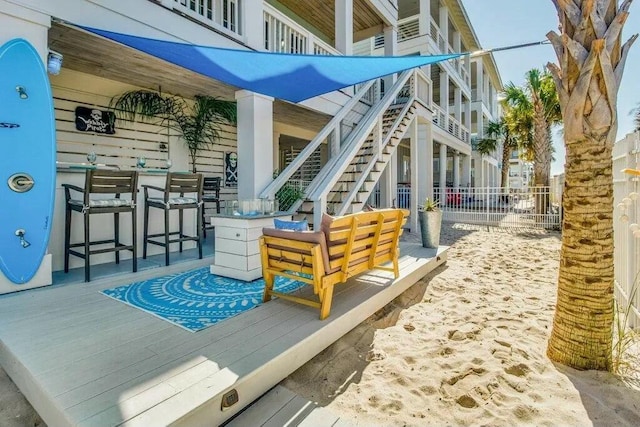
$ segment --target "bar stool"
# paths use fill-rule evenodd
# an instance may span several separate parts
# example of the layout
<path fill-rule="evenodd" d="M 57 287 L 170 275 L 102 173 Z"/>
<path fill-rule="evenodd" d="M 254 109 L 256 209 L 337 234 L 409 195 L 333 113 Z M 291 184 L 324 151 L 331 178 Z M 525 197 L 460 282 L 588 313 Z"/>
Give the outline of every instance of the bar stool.
<path fill-rule="evenodd" d="M 90 256 L 102 253 L 115 252 L 116 265 L 120 262 L 119 251 L 128 250 L 132 252 L 133 273 L 137 271 L 136 218 L 136 200 L 138 171 L 87 170 L 85 174 L 85 183 L 84 188 L 69 184 L 62 184 L 65 190 L 65 249 L 64 270 L 66 274 L 69 270 L 69 256 L 73 255 L 85 259 L 85 282 L 90 282 Z M 94 214 L 105 214 L 114 213 L 114 238 L 96 241 L 90 241 L 90 216 Z M 84 224 L 84 242 L 70 243 L 72 213 L 74 211 L 83 214 Z M 131 244 L 125 245 L 120 242 L 120 232 L 119 217 L 120 213 L 131 213 Z M 113 244 L 113 247 L 92 250 L 91 245 Z M 113 194 L 113 198 L 91 198 L 96 194 Z M 71 191 L 75 191 L 82 194 L 82 198 L 73 198 Z M 71 248 L 83 247 L 85 251 L 79 252 Z M 129 198 L 121 198 L 121 195 L 129 195 Z"/>
<path fill-rule="evenodd" d="M 165 265 L 169 266 L 169 249 L 171 243 L 179 243 L 179 249 L 182 253 L 184 241 L 196 241 L 200 259 L 202 259 L 202 208 L 203 178 L 202 174 L 168 173 L 166 179 L 165 188 L 148 185 L 143 185 L 145 202 L 144 211 L 144 231 L 143 260 L 147 255 L 147 243 L 165 247 Z M 164 233 L 148 234 L 150 208 L 162 209 L 164 213 Z M 183 217 L 185 209 L 196 209 L 197 226 L 196 230 L 197 236 L 189 236 L 184 234 L 183 227 Z M 171 210 L 179 210 L 179 230 L 174 232 L 169 231 L 169 215 Z M 150 197 L 149 193 L 150 189 L 163 193 L 161 197 Z M 178 235 L 178 238 L 170 239 L 172 235 Z M 158 237 L 163 237 L 163 240 L 152 240 Z M 170 196 L 177 193 L 178 197 Z M 189 198 L 184 196 L 190 194 Z"/>
<path fill-rule="evenodd" d="M 203 198 L 202 196 L 203 203 L 215 203 L 216 207 L 216 213 L 219 214 L 220 212 L 220 189 L 221 177 L 204 177 L 203 186 Z M 205 207 L 203 204 L 202 214 L 203 232 L 204 238 L 206 238 L 206 232 Z"/>

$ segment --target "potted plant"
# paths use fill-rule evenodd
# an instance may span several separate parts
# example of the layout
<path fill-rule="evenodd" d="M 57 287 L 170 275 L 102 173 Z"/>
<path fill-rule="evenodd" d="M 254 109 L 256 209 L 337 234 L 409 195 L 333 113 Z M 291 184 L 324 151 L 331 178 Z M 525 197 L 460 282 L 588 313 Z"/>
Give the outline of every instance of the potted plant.
<path fill-rule="evenodd" d="M 191 160 L 192 172 L 196 173 L 196 162 L 198 151 L 219 139 L 221 130 L 221 124 L 236 124 L 237 120 L 236 103 L 205 95 L 196 95 L 193 101 L 188 101 L 178 96 L 164 95 L 153 91 L 143 90 L 128 91 L 111 99 L 111 106 L 119 118 L 129 121 L 134 121 L 138 118 L 145 119 L 159 120 L 179 133 L 187 146 Z"/>
<path fill-rule="evenodd" d="M 421 230 L 422 246 L 428 248 L 438 248 L 440 239 L 440 235 L 442 218 L 442 211 L 439 207 L 439 203 L 433 199 L 426 198 L 422 205 L 421 205 L 418 213 Z"/>

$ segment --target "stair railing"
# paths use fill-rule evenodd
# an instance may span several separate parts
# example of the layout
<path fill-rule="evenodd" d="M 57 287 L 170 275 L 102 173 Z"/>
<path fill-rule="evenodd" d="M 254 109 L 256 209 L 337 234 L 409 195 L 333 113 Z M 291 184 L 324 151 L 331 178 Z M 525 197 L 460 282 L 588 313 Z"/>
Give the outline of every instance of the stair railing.
<path fill-rule="evenodd" d="M 381 137 L 382 132 L 378 131 L 378 146 L 377 157 L 372 157 L 366 167 L 360 174 L 353 187 L 347 195 L 344 201 L 336 211 L 336 215 L 344 215 L 347 211 L 357 195 L 360 191 L 377 162 L 382 156 L 383 151 L 388 145 L 394 135 L 395 131 L 402 122 L 413 105 L 416 101 L 431 110 L 432 99 L 431 101 L 432 87 L 431 82 L 422 69 L 415 69 L 409 81 L 405 86 L 410 88 L 410 96 L 402 110 L 385 136 Z M 404 89 L 399 92 L 398 98 L 403 96 Z M 371 189 L 367 195 L 371 193 Z"/>
<path fill-rule="evenodd" d="M 259 197 L 265 199 L 274 198 L 276 194 L 304 164 L 318 147 L 334 132 L 340 140 L 340 130 L 342 121 L 350 115 L 363 97 L 370 96 L 371 92 L 370 90 L 376 81 L 375 79 L 362 85 L 358 91 L 340 110 L 329 122 L 295 158 L 286 168 L 282 170 L 274 180 L 260 193 Z M 291 211 L 297 209 L 300 203 L 292 205 Z"/>
<path fill-rule="evenodd" d="M 397 96 L 414 73 L 412 69 L 402 72 L 392 87 L 385 93 L 384 97 L 369 110 L 344 144 L 339 154 L 331 159 L 323 168 L 307 189 L 307 198 L 314 202 L 314 224 L 320 224 L 322 213 L 326 211 L 327 201 L 327 196 L 344 172 L 367 138 L 390 105 L 396 101 Z"/>
<path fill-rule="evenodd" d="M 383 151 L 388 145 L 396 130 L 402 122 L 413 105 L 416 98 L 416 86 L 415 81 L 416 77 L 415 72 L 408 83 L 410 90 L 408 99 L 404 98 L 402 102 L 406 102 L 404 106 L 385 135 L 381 135 L 382 132 L 378 132 L 378 140 L 376 146 L 376 155 L 372 156 L 365 168 L 361 173 L 343 202 L 335 212 L 336 215 L 344 215 L 360 190 L 364 184 L 367 178 L 375 165 L 382 157 Z"/>

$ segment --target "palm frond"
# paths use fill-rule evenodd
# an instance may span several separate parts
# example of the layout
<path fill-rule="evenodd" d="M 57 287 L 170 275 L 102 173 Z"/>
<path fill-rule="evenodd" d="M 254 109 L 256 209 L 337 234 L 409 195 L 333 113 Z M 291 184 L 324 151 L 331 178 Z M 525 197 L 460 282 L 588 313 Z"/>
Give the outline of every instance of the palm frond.
<path fill-rule="evenodd" d="M 139 90 L 125 92 L 117 97 L 112 98 L 109 106 L 115 113 L 117 117 L 129 121 L 134 121 L 137 119 L 146 120 L 156 118 L 163 120 L 167 119 L 171 111 L 173 102 L 171 98 L 167 98 L 153 91 Z"/>
<path fill-rule="evenodd" d="M 485 155 L 489 154 L 497 149 L 498 143 L 499 142 L 495 139 L 488 138 L 484 138 L 477 141 L 476 150 L 481 154 Z"/>
<path fill-rule="evenodd" d="M 192 165 L 194 173 L 197 152 L 218 140 L 221 134 L 221 127 L 222 123 L 233 124 L 237 123 L 237 114 L 236 103 L 205 95 L 196 95 L 193 101 L 189 101 L 177 96 L 164 96 L 153 91 L 140 90 L 127 92 L 112 99 L 111 105 L 121 119 L 132 121 L 139 119 L 159 118 L 171 128 L 177 131 L 184 141 L 190 154 Z"/>

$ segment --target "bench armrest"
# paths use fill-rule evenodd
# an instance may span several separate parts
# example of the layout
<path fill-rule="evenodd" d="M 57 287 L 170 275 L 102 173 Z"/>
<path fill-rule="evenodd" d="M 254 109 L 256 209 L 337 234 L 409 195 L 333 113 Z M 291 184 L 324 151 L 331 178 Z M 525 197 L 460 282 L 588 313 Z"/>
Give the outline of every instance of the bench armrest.
<path fill-rule="evenodd" d="M 271 237 L 279 239 L 315 244 L 319 244 L 321 249 L 323 270 L 324 270 L 325 274 L 330 271 L 330 266 L 325 234 L 321 231 L 313 231 L 315 232 L 308 231 L 304 232 L 298 231 L 283 230 L 272 228 L 263 228 L 263 234 L 267 239 Z"/>

